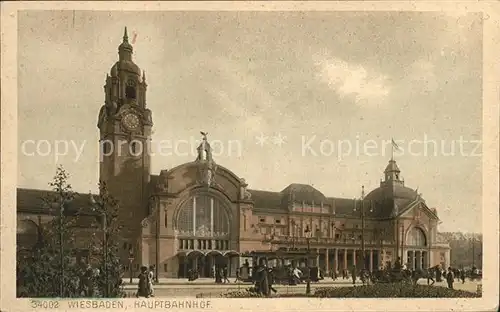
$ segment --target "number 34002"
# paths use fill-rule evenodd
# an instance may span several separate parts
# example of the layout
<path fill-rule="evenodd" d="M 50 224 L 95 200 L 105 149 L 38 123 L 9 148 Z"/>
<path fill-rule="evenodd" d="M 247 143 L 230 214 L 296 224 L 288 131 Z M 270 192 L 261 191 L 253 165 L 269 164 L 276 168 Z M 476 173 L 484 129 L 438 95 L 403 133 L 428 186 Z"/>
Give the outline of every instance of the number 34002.
<path fill-rule="evenodd" d="M 31 300 L 31 307 L 34 308 L 52 309 L 56 309 L 59 308 L 59 303 L 58 301 L 50 300 Z"/>

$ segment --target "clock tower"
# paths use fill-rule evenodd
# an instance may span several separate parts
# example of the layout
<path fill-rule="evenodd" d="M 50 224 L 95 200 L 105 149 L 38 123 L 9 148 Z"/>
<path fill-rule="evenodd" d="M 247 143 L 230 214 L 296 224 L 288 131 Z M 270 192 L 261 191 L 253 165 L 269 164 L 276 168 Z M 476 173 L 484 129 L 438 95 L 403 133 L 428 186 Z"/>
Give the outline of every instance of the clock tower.
<path fill-rule="evenodd" d="M 146 91 L 147 87 L 145 75 L 132 60 L 133 48 L 128 39 L 127 28 L 125 28 L 123 40 L 118 49 L 119 59 L 112 67 L 106 78 L 104 87 L 105 99 L 100 111 L 97 124 L 100 135 L 100 160 L 100 181 L 105 182 L 110 192 L 119 202 L 120 213 L 119 218 L 123 226 L 123 235 L 127 253 L 129 248 L 135 247 L 140 229 L 140 222 L 148 213 L 148 187 L 150 180 L 150 159 L 149 146 L 152 124 L 151 112 L 146 106 Z"/>

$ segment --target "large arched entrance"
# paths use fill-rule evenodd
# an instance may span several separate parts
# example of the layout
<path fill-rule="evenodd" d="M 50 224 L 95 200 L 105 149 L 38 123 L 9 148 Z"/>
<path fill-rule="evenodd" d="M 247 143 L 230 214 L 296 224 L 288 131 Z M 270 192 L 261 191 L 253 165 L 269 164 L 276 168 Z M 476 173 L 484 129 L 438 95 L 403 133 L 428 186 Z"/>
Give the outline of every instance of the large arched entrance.
<path fill-rule="evenodd" d="M 428 267 L 429 261 L 429 254 L 427 238 L 425 232 L 419 227 L 414 227 L 407 233 L 406 244 L 407 264 L 410 269 L 424 269 Z"/>
<path fill-rule="evenodd" d="M 187 277 L 188 270 L 197 270 L 201 277 L 213 277 L 215 267 L 221 267 L 228 266 L 228 271 L 231 272 L 236 270 L 231 259 L 235 257 L 236 252 L 231 252 L 230 217 L 230 211 L 222 200 L 208 194 L 201 194 L 188 199 L 180 208 L 176 217 L 175 228 L 177 239 L 179 267 L 178 268 L 178 277 Z"/>

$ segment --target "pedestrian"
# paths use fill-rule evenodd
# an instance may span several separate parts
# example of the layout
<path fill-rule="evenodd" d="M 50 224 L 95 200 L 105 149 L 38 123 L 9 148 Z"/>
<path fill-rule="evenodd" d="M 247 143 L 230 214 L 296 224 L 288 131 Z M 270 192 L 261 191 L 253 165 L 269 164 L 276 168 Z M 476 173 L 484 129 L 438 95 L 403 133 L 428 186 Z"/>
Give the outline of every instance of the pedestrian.
<path fill-rule="evenodd" d="M 222 268 L 223 278 L 223 283 L 230 283 L 229 279 L 228 278 L 228 269 L 227 265 L 224 265 L 223 270 Z"/>
<path fill-rule="evenodd" d="M 451 267 L 449 267 L 446 275 L 446 279 L 448 284 L 448 288 L 451 289 L 453 289 L 454 277 L 454 275 Z"/>
<path fill-rule="evenodd" d="M 154 289 L 153 285 L 154 277 L 155 266 L 153 265 L 152 264 L 149 268 L 148 275 L 149 273 L 149 292 L 151 297 L 154 297 Z"/>
<path fill-rule="evenodd" d="M 463 285 L 465 282 L 465 270 L 463 269 L 461 270 L 460 271 L 460 278 L 462 282 Z"/>
<path fill-rule="evenodd" d="M 296 267 L 295 267 L 292 272 L 292 275 L 296 284 L 300 284 L 301 283 L 301 279 L 302 273 L 300 269 Z"/>
<path fill-rule="evenodd" d="M 429 284 L 432 285 L 435 283 L 434 276 L 434 270 L 431 268 L 429 268 L 427 272 L 427 282 L 428 286 Z M 430 281 L 432 281 L 432 283 L 430 284 Z"/>
<path fill-rule="evenodd" d="M 150 293 L 149 286 L 150 288 L 149 275 L 150 277 L 147 266 L 141 266 L 141 272 L 138 277 L 139 280 L 138 285 L 138 290 L 136 296 L 137 298 L 142 297 L 150 298 Z"/>
<path fill-rule="evenodd" d="M 357 284 L 356 283 L 356 266 L 353 266 L 352 273 L 352 277 L 353 285 Z"/>
<path fill-rule="evenodd" d="M 240 279 L 240 275 L 239 271 L 240 273 L 240 269 L 239 266 L 236 270 L 236 278 L 234 282 L 235 283 L 237 283 Z"/>

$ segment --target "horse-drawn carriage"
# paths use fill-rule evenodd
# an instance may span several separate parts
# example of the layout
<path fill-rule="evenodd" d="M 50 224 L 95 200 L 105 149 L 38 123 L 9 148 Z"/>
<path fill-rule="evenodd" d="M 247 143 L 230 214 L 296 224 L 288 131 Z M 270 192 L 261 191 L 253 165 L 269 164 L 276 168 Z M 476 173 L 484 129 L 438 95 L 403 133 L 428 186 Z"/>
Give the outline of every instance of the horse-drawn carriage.
<path fill-rule="evenodd" d="M 392 268 L 390 269 L 386 269 L 374 271 L 372 272 L 371 279 L 373 283 L 391 283 L 406 282 L 410 279 L 406 271 L 401 269 L 396 269 Z"/>
<path fill-rule="evenodd" d="M 254 251 L 245 253 L 240 257 L 247 258 L 252 258 L 252 265 L 245 265 L 240 268 L 239 279 L 245 282 L 255 282 L 257 266 L 263 259 L 268 265 L 274 284 L 295 285 L 297 284 L 297 280 L 293 277 L 293 270 L 298 267 L 298 262 L 317 258 L 317 255 L 315 251 L 308 252 L 306 251 L 284 250 L 278 250 L 276 251 Z M 299 282 L 309 279 L 313 282 L 316 282 L 322 279 L 321 273 L 318 267 L 314 266 L 306 266 L 298 269 L 302 272 Z M 276 260 L 276 265 L 270 266 L 269 262 Z"/>

